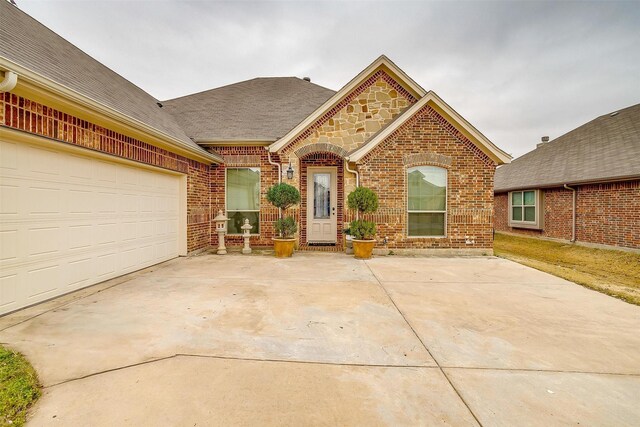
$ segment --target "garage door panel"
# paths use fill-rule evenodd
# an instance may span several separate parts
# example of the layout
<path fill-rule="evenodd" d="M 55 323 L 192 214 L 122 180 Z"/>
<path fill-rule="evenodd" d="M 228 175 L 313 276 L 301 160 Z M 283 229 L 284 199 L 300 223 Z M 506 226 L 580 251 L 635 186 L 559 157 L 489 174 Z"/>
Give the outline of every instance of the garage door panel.
<path fill-rule="evenodd" d="M 42 186 L 29 186 L 25 194 L 26 198 L 19 198 L 26 203 L 25 209 L 28 215 L 42 215 L 61 214 L 61 190 L 58 188 Z"/>
<path fill-rule="evenodd" d="M 95 208 L 95 193 L 90 189 L 83 190 L 77 189 L 68 189 L 66 194 L 68 213 L 77 215 L 80 214 L 90 214 L 94 212 Z"/>
<path fill-rule="evenodd" d="M 68 171 L 69 181 L 71 183 L 78 182 L 87 185 L 91 185 L 91 183 L 94 179 L 94 172 L 93 161 L 85 157 L 70 155 L 68 161 L 68 167 L 64 169 Z"/>
<path fill-rule="evenodd" d="M 96 164 L 97 182 L 102 184 L 106 184 L 110 187 L 117 183 L 117 166 L 114 164 L 101 161 L 96 161 L 95 164 Z"/>
<path fill-rule="evenodd" d="M 5 312 L 13 310 L 18 307 L 18 293 L 19 285 L 18 283 L 19 279 L 18 275 L 14 273 L 15 274 L 3 274 L 0 278 L 0 311 Z"/>
<path fill-rule="evenodd" d="M 176 175 L 99 160 L 90 157 L 0 141 L 0 266 L 0 314 L 42 301 L 64 293 L 119 276 L 178 256 L 180 235 L 179 230 L 180 178 Z"/>
<path fill-rule="evenodd" d="M 84 224 L 73 224 L 68 226 L 66 235 L 67 241 L 67 248 L 71 251 L 82 249 L 91 248 L 95 244 L 94 227 L 92 223 L 88 223 Z"/>
<path fill-rule="evenodd" d="M 26 282 L 30 285 L 26 287 L 27 293 L 27 301 L 30 303 L 37 302 L 53 296 L 61 292 L 57 292 L 61 284 L 60 266 L 56 263 L 47 264 L 27 267 L 26 274 Z"/>
<path fill-rule="evenodd" d="M 56 253 L 60 251 L 62 234 L 60 226 L 52 226 L 50 227 L 28 227 L 26 231 L 27 255 L 30 258 L 36 257 L 42 255 Z"/>
<path fill-rule="evenodd" d="M 65 287 L 67 292 L 86 286 L 90 285 L 94 269 L 94 259 L 91 257 L 81 257 L 68 260 L 66 267 L 66 272 L 64 280 Z"/>
<path fill-rule="evenodd" d="M 0 141 L 0 169 L 5 169 L 4 174 L 10 173 L 9 170 L 17 171 L 18 167 L 18 147 L 16 143 L 12 143 Z"/>
<path fill-rule="evenodd" d="M 14 216 L 18 214 L 19 196 L 19 186 L 6 183 L 2 183 L 0 186 L 0 192 L 7 195 L 6 201 L 4 197 L 0 203 L 0 220 L 10 215 L 14 215 Z"/>
<path fill-rule="evenodd" d="M 60 175 L 60 161 L 61 153 L 54 151 L 41 148 L 31 147 L 30 146 L 28 156 L 29 169 L 35 176 L 50 175 Z"/>

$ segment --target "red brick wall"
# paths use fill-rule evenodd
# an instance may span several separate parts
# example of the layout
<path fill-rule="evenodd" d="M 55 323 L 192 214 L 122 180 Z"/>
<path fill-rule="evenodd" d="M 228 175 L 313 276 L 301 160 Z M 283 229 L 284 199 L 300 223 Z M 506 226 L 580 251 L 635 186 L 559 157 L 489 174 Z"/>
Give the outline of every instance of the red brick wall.
<path fill-rule="evenodd" d="M 209 150 L 222 156 L 226 160 L 224 165 L 213 165 L 211 169 L 211 203 L 213 215 L 217 215 L 218 209 L 226 212 L 225 199 L 225 173 L 227 167 L 259 167 L 261 172 L 260 203 L 260 235 L 251 237 L 250 241 L 252 246 L 273 246 L 274 229 L 273 224 L 278 217 L 278 209 L 272 206 L 266 199 L 266 192 L 270 187 L 278 182 L 278 172 L 277 167 L 269 163 L 266 149 L 262 146 L 231 146 L 227 147 L 217 147 Z M 242 245 L 243 241 L 242 236 L 225 236 L 225 243 L 231 246 Z M 219 242 L 215 230 L 211 234 L 211 244 L 217 246 Z M 279 161 L 278 155 L 272 154 L 272 161 Z M 296 211 L 292 209 L 286 213 L 291 216 Z"/>
<path fill-rule="evenodd" d="M 332 153 L 324 152 L 311 153 L 301 158 L 300 167 L 300 184 L 301 194 L 300 215 L 301 219 L 300 242 L 303 245 L 307 243 L 307 199 L 308 193 L 307 189 L 308 167 L 336 167 L 337 189 L 337 210 L 336 214 L 337 218 L 337 239 L 336 237 L 337 246 L 342 246 L 343 242 L 344 216 L 344 167 L 343 169 L 344 162 L 342 158 Z"/>
<path fill-rule="evenodd" d="M 495 165 L 491 160 L 433 109 L 427 105 L 365 157 L 359 166 L 361 185 L 371 188 L 378 193 L 380 204 L 379 212 L 369 217 L 378 223 L 378 239 L 388 237 L 388 248 L 491 248 L 493 225 L 493 180 Z M 434 165 L 448 169 L 447 214 L 446 238 L 407 238 L 407 213 L 406 190 L 407 168 L 420 165 Z"/>
<path fill-rule="evenodd" d="M 187 174 L 187 197 L 188 201 L 187 216 L 187 242 L 188 252 L 208 247 L 210 239 L 210 218 L 209 165 L 192 160 L 166 150 L 111 130 L 47 106 L 7 92 L 0 94 L 0 122 L 3 126 L 50 138 L 59 141 L 142 163 Z"/>
<path fill-rule="evenodd" d="M 623 182 L 602 184 L 585 185 L 578 187 L 577 204 L 577 223 L 576 228 L 577 240 L 610 245 L 634 248 L 640 248 L 640 180 Z"/>
<path fill-rule="evenodd" d="M 574 186 L 577 190 L 576 240 L 584 242 L 634 248 L 640 248 L 640 180 L 614 183 Z M 563 188 L 544 189 L 544 230 L 531 230 L 508 227 L 508 193 L 495 194 L 496 231 L 505 231 L 532 236 L 540 236 L 570 240 L 572 232 L 572 192 Z"/>

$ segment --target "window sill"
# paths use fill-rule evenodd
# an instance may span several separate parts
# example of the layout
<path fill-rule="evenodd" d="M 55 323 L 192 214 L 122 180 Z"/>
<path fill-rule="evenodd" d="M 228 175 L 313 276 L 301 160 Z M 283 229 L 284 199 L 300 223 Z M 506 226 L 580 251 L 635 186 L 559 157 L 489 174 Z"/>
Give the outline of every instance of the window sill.
<path fill-rule="evenodd" d="M 542 226 L 541 228 L 537 223 L 526 224 L 528 223 L 513 222 L 510 222 L 509 225 L 512 228 L 530 229 L 535 230 L 542 230 Z"/>

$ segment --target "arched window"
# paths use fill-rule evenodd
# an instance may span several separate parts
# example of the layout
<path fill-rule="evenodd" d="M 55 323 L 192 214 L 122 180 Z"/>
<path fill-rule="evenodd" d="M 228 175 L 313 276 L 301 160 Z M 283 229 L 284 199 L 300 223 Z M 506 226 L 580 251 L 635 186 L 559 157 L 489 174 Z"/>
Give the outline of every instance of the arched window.
<path fill-rule="evenodd" d="M 408 201 L 408 237 L 442 237 L 446 235 L 447 180 L 447 169 L 433 166 L 419 166 L 408 169 L 407 183 Z"/>

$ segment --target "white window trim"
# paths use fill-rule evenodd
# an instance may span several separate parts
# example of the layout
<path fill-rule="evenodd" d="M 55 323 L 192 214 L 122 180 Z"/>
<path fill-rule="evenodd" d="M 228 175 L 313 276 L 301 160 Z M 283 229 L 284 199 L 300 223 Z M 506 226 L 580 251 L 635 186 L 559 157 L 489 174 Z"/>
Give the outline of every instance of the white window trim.
<path fill-rule="evenodd" d="M 259 186 L 260 184 L 259 192 L 260 194 L 258 202 L 258 210 L 233 210 L 233 212 L 258 212 L 258 229 L 262 230 L 260 222 L 260 213 L 262 182 L 262 172 L 260 167 L 248 166 L 244 167 L 229 167 L 225 168 L 225 183 L 224 187 L 225 197 L 225 210 L 227 217 L 229 213 L 227 197 L 227 170 L 253 169 L 257 169 L 260 173 L 260 177 Z M 229 236 L 242 236 L 242 233 L 231 233 L 227 232 L 226 235 Z M 260 233 L 250 233 L 251 236 L 260 236 Z"/>
<path fill-rule="evenodd" d="M 443 239 L 447 238 L 448 225 L 448 198 L 449 194 L 448 187 L 448 169 L 443 167 L 429 164 L 423 165 L 413 165 L 405 168 L 405 172 L 404 176 L 405 182 L 406 224 L 406 235 L 407 239 Z M 446 192 L 445 201 L 445 207 L 444 211 L 440 210 L 409 210 L 409 197 L 408 174 L 410 169 L 413 169 L 422 166 L 427 166 L 439 168 L 445 171 Z M 410 213 L 444 213 L 444 235 L 425 235 L 421 236 L 409 235 L 409 217 Z"/>
<path fill-rule="evenodd" d="M 513 228 L 523 228 L 541 230 L 543 227 L 543 212 L 540 207 L 543 206 L 543 198 L 542 196 L 543 192 L 538 189 L 524 189 L 522 190 L 512 191 L 508 192 L 508 212 L 509 226 Z M 534 191 L 535 206 L 534 204 L 535 212 L 535 221 L 524 221 L 524 207 L 529 205 L 517 205 L 522 207 L 522 220 L 514 220 L 513 216 L 512 193 L 522 193 L 522 199 L 524 204 L 524 193 L 530 191 Z"/>

